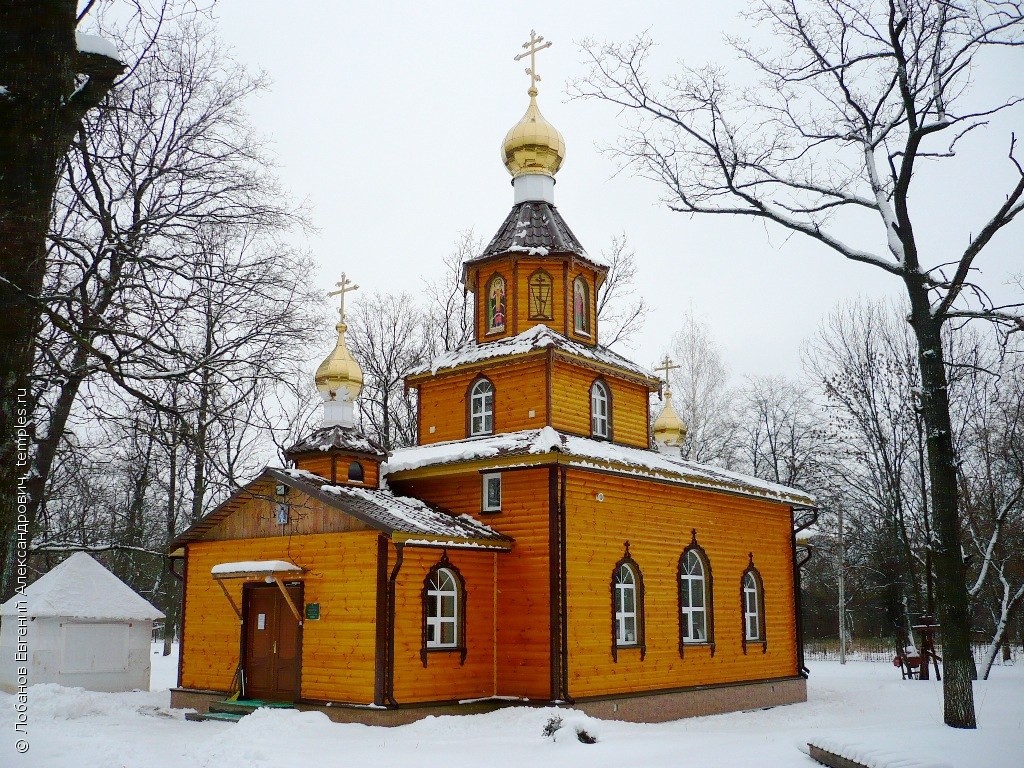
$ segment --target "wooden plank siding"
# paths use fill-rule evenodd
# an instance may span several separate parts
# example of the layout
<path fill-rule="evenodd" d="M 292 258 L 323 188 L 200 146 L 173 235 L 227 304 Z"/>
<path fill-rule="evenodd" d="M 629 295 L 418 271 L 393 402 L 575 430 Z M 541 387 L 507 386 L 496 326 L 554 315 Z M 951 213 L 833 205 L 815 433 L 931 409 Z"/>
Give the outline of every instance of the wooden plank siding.
<path fill-rule="evenodd" d="M 552 413 L 551 426 L 558 430 L 585 436 L 591 435 L 590 389 L 595 380 L 601 377 L 611 390 L 611 408 L 612 442 L 646 449 L 649 445 L 648 404 L 648 392 L 645 386 L 609 375 L 603 375 L 594 370 L 556 358 L 553 363 L 552 378 Z"/>
<path fill-rule="evenodd" d="M 597 314 L 597 285 L 598 271 L 576 260 L 570 255 L 557 255 L 541 258 L 515 253 L 473 267 L 468 277 L 474 298 L 475 339 L 480 343 L 515 336 L 541 323 L 576 341 L 592 345 L 600 341 Z M 552 319 L 531 319 L 529 315 L 529 278 L 538 269 L 545 269 L 552 278 Z M 497 273 L 506 280 L 506 323 L 503 331 L 487 333 L 488 284 Z M 590 296 L 589 309 L 591 334 L 576 333 L 573 308 L 573 281 L 580 275 L 587 281 Z"/>
<path fill-rule="evenodd" d="M 517 270 L 518 282 L 516 286 L 516 316 L 515 325 L 516 333 L 521 333 L 531 328 L 542 324 L 560 332 L 565 331 L 565 287 L 562 263 L 565 259 L 533 259 L 523 258 L 518 261 Z M 552 279 L 551 303 L 552 317 L 548 319 L 530 318 L 529 294 L 529 279 L 538 269 L 543 269 Z"/>
<path fill-rule="evenodd" d="M 495 617 L 494 558 L 501 556 L 492 552 L 467 550 L 448 550 L 447 555 L 452 566 L 458 570 L 465 582 L 466 595 L 463 606 L 467 652 L 463 663 L 459 650 L 436 650 L 427 652 L 427 665 L 423 665 L 421 654 L 424 642 L 423 627 L 423 590 L 428 571 L 440 561 L 443 551 L 437 548 L 407 546 L 395 585 L 394 663 L 393 671 L 394 697 L 399 705 L 420 702 L 448 701 L 491 696 L 495 693 L 494 658 Z M 396 555 L 393 546 L 389 552 L 389 573 L 394 564 Z"/>
<path fill-rule="evenodd" d="M 569 696 L 581 697 L 793 676 L 797 674 L 790 507 L 771 503 L 570 468 L 566 484 L 566 559 Z M 678 560 L 695 527 L 699 543 L 707 552 L 712 570 L 715 653 L 707 646 L 687 645 L 682 659 L 679 652 Z M 612 656 L 612 571 L 622 556 L 628 539 L 631 555 L 641 569 L 645 590 L 645 658 L 637 648 L 619 648 L 617 663 Z M 741 580 L 751 551 L 763 580 L 767 647 L 750 643 L 745 654 L 742 647 Z M 605 495 L 603 502 L 596 499 L 598 490 Z"/>
<path fill-rule="evenodd" d="M 301 454 L 294 457 L 296 467 L 316 474 L 336 484 L 349 484 L 362 487 L 377 488 L 379 483 L 379 462 L 369 457 L 337 452 L 333 450 L 329 453 L 322 452 Z M 358 462 L 363 468 L 364 478 L 362 482 L 351 481 L 347 478 L 351 462 Z"/>
<path fill-rule="evenodd" d="M 546 357 L 538 356 L 501 365 L 488 367 L 487 374 L 495 389 L 494 429 L 497 434 L 543 427 L 547 422 Z M 419 383 L 419 409 L 420 445 L 467 438 L 469 431 L 467 420 L 467 398 L 469 385 L 480 373 L 476 370 L 441 375 Z"/>
<path fill-rule="evenodd" d="M 303 579 L 304 602 L 320 604 L 320 620 L 303 622 L 302 635 L 301 697 L 366 704 L 373 701 L 374 687 L 377 532 L 352 532 L 241 540 L 191 542 L 187 547 L 188 571 L 184 646 L 187 650 L 182 662 L 180 686 L 188 688 L 228 691 L 239 662 L 240 624 L 220 587 L 209 573 L 217 563 L 257 560 L 285 560 L 308 570 Z M 242 579 L 223 581 L 237 604 L 241 607 Z"/>
<path fill-rule="evenodd" d="M 499 695 L 546 699 L 550 697 L 549 493 L 547 468 L 502 472 L 502 509 L 500 513 L 482 513 L 482 476 L 475 472 L 436 478 L 392 483 L 398 491 L 434 503 L 461 514 L 468 514 L 515 539 L 512 552 L 499 554 L 497 558 L 498 595 L 497 662 L 497 685 Z"/>
<path fill-rule="evenodd" d="M 289 506 L 289 522 L 284 525 L 277 524 L 276 515 L 279 498 L 275 494 L 276 482 L 271 478 L 266 478 L 231 502 L 234 507 L 228 515 L 203 535 L 203 540 L 219 540 L 279 537 L 323 533 L 372 530 L 367 525 L 346 514 L 291 488 L 284 498 Z"/>

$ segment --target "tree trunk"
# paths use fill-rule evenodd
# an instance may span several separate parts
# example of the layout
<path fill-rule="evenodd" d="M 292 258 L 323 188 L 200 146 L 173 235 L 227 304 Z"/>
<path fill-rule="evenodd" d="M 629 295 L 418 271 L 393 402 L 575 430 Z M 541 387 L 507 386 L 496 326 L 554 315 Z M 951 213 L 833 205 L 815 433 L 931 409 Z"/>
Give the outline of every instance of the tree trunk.
<path fill-rule="evenodd" d="M 911 323 L 917 340 L 922 389 L 921 395 L 922 415 L 925 425 L 934 537 L 932 543 L 943 651 L 944 722 L 951 727 L 976 728 L 972 683 L 973 661 L 970 646 L 970 610 L 966 579 L 966 569 L 962 554 L 955 452 L 953 447 L 948 388 L 941 337 L 941 319 L 933 318 L 927 288 L 909 277 L 907 285 L 911 303 Z"/>
<path fill-rule="evenodd" d="M 3 578 L 0 599 L 6 599 L 16 586 L 14 581 L 16 532 L 20 523 L 32 526 L 23 506 L 21 510 L 24 520 L 19 520 L 19 482 L 28 472 L 27 442 L 18 443 L 19 428 L 28 429 L 27 389 L 32 363 L 32 346 L 40 316 L 35 300 L 40 294 L 44 274 L 45 246 L 56 179 L 56 167 L 64 148 L 55 141 L 62 133 L 65 98 L 74 90 L 75 26 L 76 3 L 71 0 L 56 2 L 5 2 L 0 3 L 0 82 L 5 90 L 0 96 L 0 535 L 4 544 L 0 551 Z"/>

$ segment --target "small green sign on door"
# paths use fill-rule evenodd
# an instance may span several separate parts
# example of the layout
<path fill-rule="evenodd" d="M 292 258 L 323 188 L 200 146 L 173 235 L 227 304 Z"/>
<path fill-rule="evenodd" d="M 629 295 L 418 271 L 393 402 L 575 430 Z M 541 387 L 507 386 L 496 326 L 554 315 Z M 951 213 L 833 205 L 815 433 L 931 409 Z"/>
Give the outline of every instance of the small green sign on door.
<path fill-rule="evenodd" d="M 305 618 L 308 620 L 320 620 L 320 607 L 319 603 L 308 603 L 305 607 Z"/>

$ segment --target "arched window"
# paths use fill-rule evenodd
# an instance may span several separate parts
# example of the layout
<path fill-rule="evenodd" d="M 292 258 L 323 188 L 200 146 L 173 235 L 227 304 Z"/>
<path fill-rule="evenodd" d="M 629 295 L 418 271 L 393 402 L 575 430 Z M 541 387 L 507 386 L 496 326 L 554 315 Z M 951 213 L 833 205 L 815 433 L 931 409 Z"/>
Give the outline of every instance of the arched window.
<path fill-rule="evenodd" d="M 444 553 L 440 561 L 430 569 L 425 580 L 422 594 L 423 606 L 423 639 L 421 649 L 421 661 L 426 667 L 429 652 L 460 651 L 463 664 L 466 656 L 465 627 L 465 610 L 466 596 L 465 583 L 461 574 Z"/>
<path fill-rule="evenodd" d="M 487 333 L 491 333 L 504 331 L 506 320 L 506 284 L 503 276 L 495 274 L 489 282 L 487 289 Z"/>
<path fill-rule="evenodd" d="M 530 276 L 528 285 L 529 301 L 529 319 L 553 320 L 552 305 L 553 282 L 549 273 L 543 270 L 537 270 Z"/>
<path fill-rule="evenodd" d="M 616 627 L 616 643 L 620 646 L 629 646 L 636 645 L 637 641 L 636 600 L 636 578 L 632 568 L 627 564 L 622 564 L 616 574 L 614 590 Z"/>
<path fill-rule="evenodd" d="M 679 561 L 680 644 L 679 648 L 681 656 L 685 645 L 690 644 L 709 644 L 714 654 L 713 626 L 713 601 L 711 568 L 706 552 L 697 542 L 696 529 L 692 529 L 692 542 L 684 549 Z"/>
<path fill-rule="evenodd" d="M 591 404 L 591 432 L 593 437 L 607 439 L 611 438 L 610 401 L 609 391 L 606 384 L 599 380 L 593 383 L 590 390 Z"/>
<path fill-rule="evenodd" d="M 639 567 L 630 555 L 627 541 L 625 555 L 615 566 L 612 576 L 612 657 L 617 662 L 619 649 L 636 647 L 640 648 L 642 660 L 646 650 L 644 642 L 644 597 L 643 580 Z"/>
<path fill-rule="evenodd" d="M 348 470 L 348 480 L 355 482 L 363 482 L 364 478 L 364 470 L 362 465 L 357 460 L 350 463 Z"/>
<path fill-rule="evenodd" d="M 766 653 L 766 642 L 763 583 L 760 575 L 753 562 L 753 556 L 750 552 L 749 559 L 749 564 L 743 575 L 741 582 L 741 603 L 743 615 L 743 629 L 742 636 L 744 653 L 747 653 L 747 646 L 752 643 L 762 644 L 762 651 Z"/>
<path fill-rule="evenodd" d="M 470 387 L 469 406 L 470 436 L 490 434 L 494 432 L 494 387 L 488 379 L 481 378 Z"/>
<path fill-rule="evenodd" d="M 428 580 L 426 603 L 426 647 L 431 648 L 453 648 L 458 645 L 459 597 L 456 579 L 448 568 L 437 568 Z"/>
<path fill-rule="evenodd" d="M 577 277 L 573 283 L 573 297 L 574 329 L 578 333 L 590 335 L 590 308 L 589 287 L 583 277 Z"/>

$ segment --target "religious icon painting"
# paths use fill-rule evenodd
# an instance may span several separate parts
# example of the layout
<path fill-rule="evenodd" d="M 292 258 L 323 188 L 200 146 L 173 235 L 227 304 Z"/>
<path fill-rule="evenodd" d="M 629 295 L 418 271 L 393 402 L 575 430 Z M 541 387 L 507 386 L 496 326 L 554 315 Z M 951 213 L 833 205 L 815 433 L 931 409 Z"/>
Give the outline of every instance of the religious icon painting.
<path fill-rule="evenodd" d="M 489 283 L 487 313 L 488 322 L 487 327 L 487 333 L 502 331 L 505 329 L 506 311 L 506 289 L 505 280 L 499 275 L 495 275 Z"/>
<path fill-rule="evenodd" d="M 573 284 L 573 288 L 574 326 L 577 333 L 590 334 L 589 319 L 589 290 L 585 280 L 581 277 L 577 277 Z"/>

